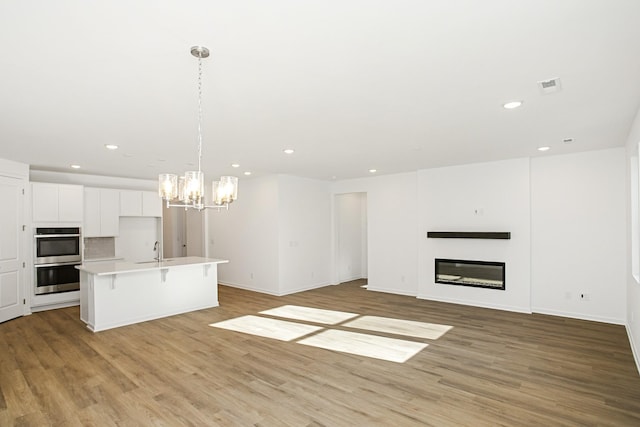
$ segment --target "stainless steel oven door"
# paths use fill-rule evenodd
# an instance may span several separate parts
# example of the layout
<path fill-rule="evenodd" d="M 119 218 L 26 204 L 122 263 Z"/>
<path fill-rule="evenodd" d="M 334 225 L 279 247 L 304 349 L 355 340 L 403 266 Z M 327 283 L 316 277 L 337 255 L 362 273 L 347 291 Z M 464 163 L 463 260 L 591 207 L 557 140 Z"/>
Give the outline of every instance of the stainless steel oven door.
<path fill-rule="evenodd" d="M 81 264 L 77 262 L 70 263 L 59 263 L 35 265 L 35 294 L 38 295 L 74 291 L 79 290 L 79 271 L 74 267 Z"/>
<path fill-rule="evenodd" d="M 46 264 L 66 262 L 77 262 L 81 261 L 81 238 L 79 233 L 77 234 L 68 234 L 46 235 L 37 234 L 34 236 L 35 244 L 35 256 L 34 258 L 35 264 Z"/>

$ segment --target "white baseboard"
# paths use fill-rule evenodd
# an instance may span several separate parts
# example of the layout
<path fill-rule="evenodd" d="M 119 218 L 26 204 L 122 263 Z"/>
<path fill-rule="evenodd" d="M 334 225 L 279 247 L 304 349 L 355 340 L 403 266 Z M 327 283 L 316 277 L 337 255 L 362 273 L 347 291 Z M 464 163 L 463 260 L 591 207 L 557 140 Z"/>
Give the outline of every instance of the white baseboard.
<path fill-rule="evenodd" d="M 80 304 L 79 300 L 75 301 L 72 301 L 57 303 L 35 306 L 31 307 L 31 312 L 33 313 L 43 311 L 68 307 L 72 306 L 76 306 L 80 305 Z"/>
<path fill-rule="evenodd" d="M 545 308 L 532 307 L 532 312 L 536 313 L 556 316 L 576 319 L 581 320 L 594 321 L 604 323 L 614 324 L 619 325 L 625 325 L 624 319 L 614 318 L 602 316 L 598 316 L 586 315 L 582 313 L 577 313 L 554 310 L 544 309 Z"/>
<path fill-rule="evenodd" d="M 633 338 L 633 336 L 630 332 L 630 329 L 628 325 L 625 325 L 625 330 L 626 330 L 633 356 L 639 375 L 640 373 L 640 355 L 636 349 L 637 348 Z"/>
<path fill-rule="evenodd" d="M 463 300 L 444 298 L 440 298 L 429 296 L 422 295 L 418 295 L 417 298 L 422 299 L 455 304 L 485 308 L 507 311 L 523 313 L 527 314 L 531 314 L 531 310 L 527 308 L 514 306 L 507 306 L 496 304 L 480 303 L 482 302 L 467 300 Z"/>
<path fill-rule="evenodd" d="M 268 290 L 252 288 L 245 285 L 241 284 L 219 281 L 219 284 L 222 285 L 236 288 L 251 291 L 270 295 L 275 296 L 283 296 L 293 294 L 323 287 L 331 285 L 329 283 L 323 283 L 311 285 L 307 287 L 297 288 L 288 290 L 285 292 L 275 292 Z"/>
<path fill-rule="evenodd" d="M 370 283 L 367 287 L 367 291 L 372 291 L 386 293 L 400 295 L 413 297 L 417 297 L 415 292 L 404 291 L 395 289 L 375 288 L 371 287 Z"/>
<path fill-rule="evenodd" d="M 255 292 L 271 295 L 275 296 L 279 296 L 279 294 L 271 291 L 262 289 L 258 289 L 241 284 L 228 282 L 219 281 L 219 284 L 222 285 L 236 288 Z"/>

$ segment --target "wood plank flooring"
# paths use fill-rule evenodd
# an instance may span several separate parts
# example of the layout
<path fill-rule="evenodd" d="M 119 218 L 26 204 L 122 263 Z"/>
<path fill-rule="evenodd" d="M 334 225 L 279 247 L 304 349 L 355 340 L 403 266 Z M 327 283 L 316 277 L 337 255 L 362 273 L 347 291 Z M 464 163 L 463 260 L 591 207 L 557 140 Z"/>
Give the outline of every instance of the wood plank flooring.
<path fill-rule="evenodd" d="M 41 312 L 0 324 L 0 426 L 414 426 L 640 426 L 640 380 L 623 327 L 549 316 L 520 314 L 420 300 L 416 298 L 372 292 L 361 288 L 362 280 L 283 297 L 277 297 L 220 286 L 220 307 L 96 333 L 89 332 L 79 318 L 79 307 Z M 209 327 L 213 323 L 243 315 L 252 315 L 287 304 L 454 326 L 439 339 L 409 338 L 430 345 L 405 363 L 396 363 Z M 404 339 L 408 337 L 370 331 L 374 335 Z M 351 330 L 341 325 L 318 325 L 328 329 Z"/>

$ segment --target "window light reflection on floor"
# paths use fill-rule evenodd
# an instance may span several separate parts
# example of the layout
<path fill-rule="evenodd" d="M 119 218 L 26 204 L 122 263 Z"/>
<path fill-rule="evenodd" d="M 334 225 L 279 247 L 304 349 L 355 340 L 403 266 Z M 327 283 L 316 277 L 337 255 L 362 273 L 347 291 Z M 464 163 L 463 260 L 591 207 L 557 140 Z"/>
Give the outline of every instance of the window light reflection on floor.
<path fill-rule="evenodd" d="M 322 327 L 261 317 L 259 316 L 247 315 L 211 324 L 208 326 L 224 329 L 285 341 L 291 341 L 322 329 Z"/>
<path fill-rule="evenodd" d="M 399 363 L 403 363 L 428 346 L 426 343 L 335 329 L 329 329 L 319 326 L 270 318 L 262 316 L 247 315 L 210 324 L 213 327 L 284 341 L 293 341 L 305 345 Z M 357 329 L 434 340 L 439 338 L 450 330 L 453 326 L 374 316 L 362 316 L 356 313 L 352 313 L 292 305 L 286 305 L 277 308 L 261 311 L 260 314 L 307 322 L 336 325 Z"/>
<path fill-rule="evenodd" d="M 260 314 L 265 314 L 273 316 L 299 320 L 317 323 L 334 325 L 359 316 L 357 313 L 352 313 L 308 307 L 292 305 L 286 305 L 272 309 L 261 311 Z"/>

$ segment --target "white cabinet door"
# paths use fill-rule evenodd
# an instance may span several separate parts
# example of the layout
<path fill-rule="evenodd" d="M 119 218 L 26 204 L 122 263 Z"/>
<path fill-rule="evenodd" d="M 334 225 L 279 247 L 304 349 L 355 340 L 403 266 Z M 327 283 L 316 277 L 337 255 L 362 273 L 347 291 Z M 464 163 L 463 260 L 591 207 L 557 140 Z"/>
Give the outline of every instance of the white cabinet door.
<path fill-rule="evenodd" d="M 101 233 L 102 236 L 118 236 L 119 232 L 119 215 L 120 209 L 119 205 L 120 199 L 120 191 L 111 189 L 100 189 L 100 200 L 101 206 L 100 211 L 101 217 L 100 221 Z"/>
<path fill-rule="evenodd" d="M 162 217 L 162 201 L 156 192 L 148 191 L 122 190 L 120 192 L 120 216 L 142 217 Z"/>
<path fill-rule="evenodd" d="M 23 311 L 22 268 L 21 269 L 22 229 L 21 223 L 23 218 L 22 199 L 23 181 L 19 179 L 0 176 L 0 200 L 4 201 L 0 205 L 0 323 L 22 315 Z"/>
<path fill-rule="evenodd" d="M 94 188 L 84 188 L 84 211 L 83 234 L 84 237 L 101 237 L 101 218 L 100 211 L 101 207 L 100 198 L 100 189 Z"/>
<path fill-rule="evenodd" d="M 84 193 L 84 224 L 83 233 L 84 237 L 106 237 L 117 236 L 119 231 L 119 190 L 91 188 L 85 188 Z"/>
<path fill-rule="evenodd" d="M 74 185 L 43 183 L 32 183 L 32 218 L 33 222 L 83 222 L 83 187 L 79 185 Z"/>
<path fill-rule="evenodd" d="M 142 216 L 142 196 L 140 191 L 126 190 L 120 190 L 120 207 L 119 212 L 120 216 Z"/>
<path fill-rule="evenodd" d="M 146 217 L 162 217 L 162 200 L 156 192 L 144 191 L 142 194 L 142 215 Z"/>
<path fill-rule="evenodd" d="M 33 222 L 58 222 L 58 184 L 38 183 L 32 183 L 32 216 Z"/>
<path fill-rule="evenodd" d="M 58 220 L 62 222 L 83 222 L 83 186 L 75 185 L 61 185 L 58 186 Z"/>

